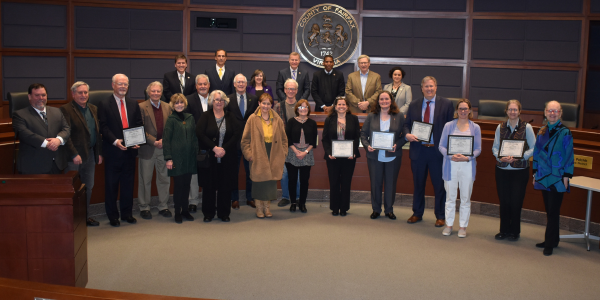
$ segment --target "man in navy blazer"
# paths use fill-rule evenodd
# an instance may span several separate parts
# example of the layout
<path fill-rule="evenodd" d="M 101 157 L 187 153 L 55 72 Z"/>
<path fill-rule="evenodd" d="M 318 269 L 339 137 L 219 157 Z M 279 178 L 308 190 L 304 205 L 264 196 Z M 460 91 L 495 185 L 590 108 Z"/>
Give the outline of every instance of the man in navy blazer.
<path fill-rule="evenodd" d="M 241 125 L 240 131 L 243 132 L 247 121 L 250 115 L 254 113 L 258 107 L 258 101 L 255 95 L 246 93 L 247 81 L 246 77 L 242 73 L 235 75 L 235 86 L 236 92 L 230 95 L 228 95 L 229 101 L 227 108 L 230 113 L 233 113 Z M 240 159 L 243 159 L 245 171 L 246 171 L 246 196 L 247 204 L 255 209 L 255 204 L 251 194 L 252 188 L 252 182 L 250 178 L 249 162 L 243 157 L 240 146 L 238 141 L 238 153 L 237 166 L 235 170 L 236 174 L 234 177 L 236 180 L 232 194 L 232 209 L 239 209 L 239 195 L 237 178 L 240 166 Z"/>
<path fill-rule="evenodd" d="M 445 223 L 445 207 L 446 193 L 442 176 L 443 157 L 438 149 L 442 132 L 445 124 L 453 119 L 454 111 L 451 101 L 442 97 L 436 96 L 437 88 L 437 82 L 435 78 L 431 76 L 425 76 L 421 82 L 421 86 L 424 97 L 410 103 L 407 113 L 404 129 L 406 140 L 410 142 L 410 147 L 409 156 L 411 160 L 411 167 L 413 175 L 414 186 L 413 203 L 413 215 L 406 221 L 411 224 L 421 221 L 424 212 L 425 204 L 425 190 L 428 170 L 434 188 L 435 198 L 435 208 L 434 210 L 436 217 L 435 227 L 443 227 Z M 419 141 L 411 132 L 413 121 L 425 122 L 433 124 L 433 132 L 429 141 Z"/>
<path fill-rule="evenodd" d="M 298 90 L 296 96 L 296 100 L 304 99 L 308 99 L 310 92 L 310 83 L 308 71 L 305 70 L 299 67 L 300 61 L 300 55 L 296 52 L 292 52 L 289 57 L 289 67 L 283 69 L 279 71 L 278 76 L 276 83 L 276 91 L 278 98 L 277 107 L 281 101 L 285 101 L 286 97 L 284 89 L 284 85 L 287 79 L 295 79 L 298 84 Z"/>
<path fill-rule="evenodd" d="M 211 82 L 209 92 L 216 90 L 222 90 L 227 96 L 235 92 L 233 82 L 235 75 L 234 70 L 224 67 L 227 59 L 227 53 L 224 49 L 220 49 L 215 52 L 216 67 L 205 70 L 205 74 L 209 77 L 209 81 Z"/>
<path fill-rule="evenodd" d="M 175 71 L 168 72 L 164 74 L 163 83 L 163 94 L 167 103 L 170 102 L 171 96 L 177 93 L 181 93 L 186 96 L 194 94 L 195 90 L 193 77 L 191 73 L 186 72 L 187 67 L 188 65 L 186 56 L 182 54 L 175 56 Z"/>
<path fill-rule="evenodd" d="M 110 221 L 110 225 L 116 227 L 120 226 L 119 217 L 119 211 L 116 206 L 117 196 L 120 201 L 120 219 L 132 224 L 138 222 L 132 215 L 133 197 L 136 160 L 138 145 L 131 147 L 124 147 L 123 134 L 124 129 L 144 126 L 138 102 L 126 96 L 129 84 L 128 77 L 123 74 L 115 74 L 112 79 L 113 94 L 101 102 L 98 108 L 103 147 L 103 153 L 105 161 L 105 205 L 106 213 Z"/>

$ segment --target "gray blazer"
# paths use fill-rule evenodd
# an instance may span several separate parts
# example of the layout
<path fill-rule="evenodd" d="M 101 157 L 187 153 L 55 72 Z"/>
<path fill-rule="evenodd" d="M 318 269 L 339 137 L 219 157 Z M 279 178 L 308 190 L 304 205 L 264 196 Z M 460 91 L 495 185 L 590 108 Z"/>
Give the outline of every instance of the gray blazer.
<path fill-rule="evenodd" d="M 378 151 L 369 152 L 368 147 L 370 144 L 371 133 L 374 131 L 380 131 L 380 114 L 369 113 L 369 114 L 363 124 L 360 135 L 361 135 L 361 142 L 366 152 L 367 158 L 377 160 L 378 158 Z M 402 148 L 406 141 L 404 138 L 403 128 L 404 122 L 404 116 L 402 113 L 392 114 L 391 117 L 389 132 L 395 133 L 396 152 L 392 152 L 386 151 L 386 157 L 396 156 L 401 158 L 402 154 Z"/>
<path fill-rule="evenodd" d="M 412 91 L 410 86 L 404 83 L 401 83 L 395 99 L 395 101 L 401 113 L 404 115 L 406 114 L 409 105 L 412 100 Z M 392 92 L 393 83 L 391 83 L 384 86 L 383 90 L 386 91 Z"/>

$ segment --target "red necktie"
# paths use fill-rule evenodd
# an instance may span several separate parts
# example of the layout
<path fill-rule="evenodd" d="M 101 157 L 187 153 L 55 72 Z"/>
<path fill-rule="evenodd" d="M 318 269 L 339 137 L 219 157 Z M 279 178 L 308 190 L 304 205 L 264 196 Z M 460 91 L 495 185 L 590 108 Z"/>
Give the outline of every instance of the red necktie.
<path fill-rule="evenodd" d="M 430 107 L 429 105 L 431 101 L 427 101 L 427 105 L 424 115 L 424 123 L 430 123 Z"/>
<path fill-rule="evenodd" d="M 124 129 L 129 127 L 128 124 L 126 113 L 126 112 L 123 99 L 120 99 L 121 105 L 121 110 L 120 108 L 121 114 L 122 124 Z"/>

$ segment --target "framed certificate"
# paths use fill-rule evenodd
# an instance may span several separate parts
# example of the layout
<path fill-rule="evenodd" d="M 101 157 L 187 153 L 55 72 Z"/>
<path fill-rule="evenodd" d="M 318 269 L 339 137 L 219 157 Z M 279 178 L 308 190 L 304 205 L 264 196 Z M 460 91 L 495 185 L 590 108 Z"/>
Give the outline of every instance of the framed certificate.
<path fill-rule="evenodd" d="M 143 126 L 138 126 L 140 127 L 136 127 L 125 129 L 123 130 L 124 142 L 124 146 L 126 147 L 130 147 L 138 145 L 145 144 L 146 142 L 145 131 Z"/>
<path fill-rule="evenodd" d="M 418 141 L 423 142 L 429 142 L 431 138 L 433 128 L 433 124 L 421 122 L 419 121 L 413 121 L 411 132 L 411 134 L 415 135 Z"/>
<path fill-rule="evenodd" d="M 391 132 L 372 131 L 370 142 L 371 143 L 371 147 L 377 150 L 393 150 L 395 133 Z"/>
<path fill-rule="evenodd" d="M 351 140 L 333 140 L 332 143 L 332 156 L 337 158 L 340 157 L 340 158 L 345 157 L 353 157 L 354 153 L 353 152 L 353 141 Z"/>
<path fill-rule="evenodd" d="M 524 154 L 524 145 L 525 147 L 526 140 L 502 140 L 500 144 L 500 148 L 498 153 L 498 157 L 506 157 L 511 156 L 514 158 L 522 159 Z"/>
<path fill-rule="evenodd" d="M 465 156 L 473 156 L 474 136 L 452 135 L 448 135 L 448 143 L 447 154 L 450 155 L 461 154 Z"/>

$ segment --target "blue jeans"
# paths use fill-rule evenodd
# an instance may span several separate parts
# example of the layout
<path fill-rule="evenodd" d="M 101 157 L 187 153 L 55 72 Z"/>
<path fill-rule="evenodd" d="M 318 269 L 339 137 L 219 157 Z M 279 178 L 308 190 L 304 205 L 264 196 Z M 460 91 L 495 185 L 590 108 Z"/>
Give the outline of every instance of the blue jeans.
<path fill-rule="evenodd" d="M 283 173 L 281 181 L 282 194 L 282 198 L 289 199 L 290 199 L 288 185 L 288 176 L 287 169 L 284 164 L 284 166 Z M 298 176 L 298 179 L 296 192 L 297 198 L 300 194 L 300 182 L 299 180 L 300 176 Z"/>

